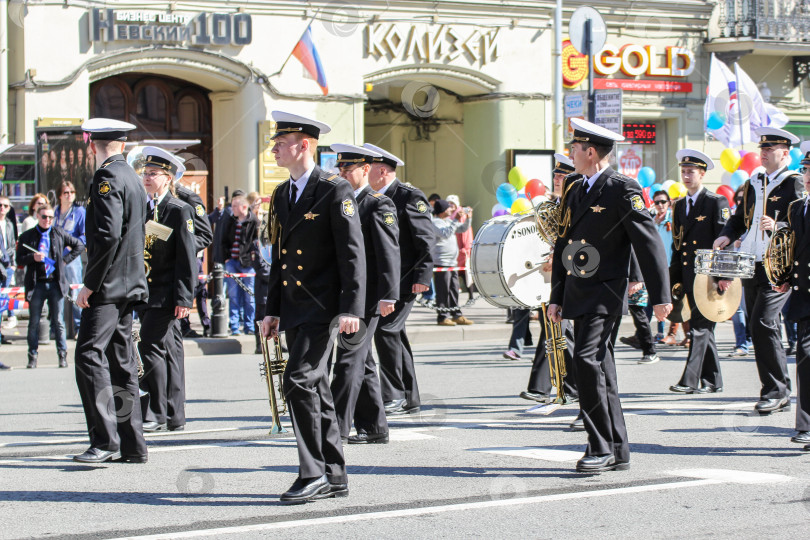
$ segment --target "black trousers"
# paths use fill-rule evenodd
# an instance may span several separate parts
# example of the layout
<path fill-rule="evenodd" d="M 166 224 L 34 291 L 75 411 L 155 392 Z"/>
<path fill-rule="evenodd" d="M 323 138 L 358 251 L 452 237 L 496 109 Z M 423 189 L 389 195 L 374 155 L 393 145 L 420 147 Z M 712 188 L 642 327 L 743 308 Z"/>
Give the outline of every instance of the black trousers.
<path fill-rule="evenodd" d="M 200 319 L 201 323 L 204 327 L 210 327 L 210 320 L 207 302 L 208 294 L 208 286 L 207 282 L 197 279 L 195 287 L 195 297 L 198 315 Z M 191 328 L 189 316 L 180 320 L 180 326 L 181 336 L 187 332 Z M 198 277 L 202 272 L 203 258 L 198 258 Z"/>
<path fill-rule="evenodd" d="M 691 316 L 689 322 L 691 335 L 689 352 L 683 374 L 678 384 L 682 386 L 687 386 L 692 388 L 709 387 L 722 387 L 723 384 L 719 356 L 716 345 L 715 336 L 716 323 L 705 318 L 700 312 L 694 301 L 692 291 L 687 292 L 690 302 Z"/>
<path fill-rule="evenodd" d="M 379 314 L 365 318 L 360 333 L 338 337 L 337 357 L 333 367 L 333 377 L 330 387 L 333 396 L 341 437 L 349 437 L 353 418 L 357 419 L 355 425 L 357 432 L 376 433 L 386 433 L 388 429 L 376 367 L 371 352 L 372 339 L 379 320 Z"/>
<path fill-rule="evenodd" d="M 598 455 L 613 454 L 618 462 L 629 462 L 629 446 L 624 418 L 619 397 L 612 340 L 613 330 L 617 323 L 618 315 L 588 314 L 576 319 L 574 328 L 575 340 L 574 363 L 580 402 L 580 408 L 588 438 L 588 445 L 586 455 Z"/>
<path fill-rule="evenodd" d="M 450 271 L 446 272 L 434 272 L 434 283 L 436 295 L 436 306 L 442 308 L 452 308 L 451 312 L 437 312 L 437 320 L 440 322 L 448 318 L 455 318 L 460 317 L 462 313 L 459 307 L 459 290 L 458 275 L 457 271 Z"/>
<path fill-rule="evenodd" d="M 96 305 L 83 309 L 75 353 L 75 364 L 76 380 L 86 419 L 91 446 L 103 450 L 120 451 L 125 455 L 147 455 L 147 449 L 142 430 L 142 421 L 138 386 L 137 363 L 132 353 L 132 307 L 127 303 Z"/>
<path fill-rule="evenodd" d="M 513 327 L 508 346 L 510 350 L 517 353 L 518 355 L 522 355 L 525 344 L 526 345 L 527 339 L 531 341 L 530 319 L 532 310 L 516 308 L 512 310 L 513 323 Z"/>
<path fill-rule="evenodd" d="M 529 392 L 550 395 L 552 387 L 548 361 L 546 353 L 546 330 L 541 317 L 540 333 L 527 389 Z M 575 398 L 579 396 L 577 388 L 575 368 L 573 361 L 573 355 L 575 344 L 573 326 L 569 320 L 563 320 L 562 329 L 567 341 L 567 348 L 564 354 L 567 375 L 563 378 L 563 387 L 566 397 Z"/>
<path fill-rule="evenodd" d="M 633 320 L 635 328 L 635 335 L 641 346 L 643 355 L 651 355 L 656 353 L 656 350 L 650 325 L 650 322 L 643 306 L 629 305 L 628 310 Z"/>
<path fill-rule="evenodd" d="M 148 308 L 140 313 L 141 321 L 140 341 L 138 347 L 144 367 L 144 375 L 140 383 L 141 388 L 148 393 L 146 411 L 144 420 L 148 422 L 166 423 L 173 427 L 185 425 L 184 405 L 185 401 L 184 366 L 184 359 L 179 321 L 174 317 L 174 308 Z"/>
<path fill-rule="evenodd" d="M 395 304 L 395 311 L 389 315 L 380 319 L 374 338 L 380 364 L 379 371 L 383 401 L 388 402 L 399 399 L 406 399 L 406 406 L 409 408 L 421 405 L 412 352 L 405 328 L 406 322 L 415 301 L 415 295 L 411 295 L 404 300 L 398 300 Z"/>
<path fill-rule="evenodd" d="M 781 311 L 790 294 L 776 292 L 770 287 L 762 263 L 755 264 L 755 274 L 753 278 L 743 280 L 747 317 L 747 321 L 755 350 L 755 359 L 759 376 L 762 385 L 760 399 L 780 399 L 790 395 L 791 383 L 788 372 L 786 354 L 781 341 L 780 318 Z"/>
<path fill-rule="evenodd" d="M 797 347 L 796 358 L 797 386 L 797 397 L 796 430 L 801 431 L 810 431 L 810 318 L 798 321 Z"/>
<path fill-rule="evenodd" d="M 346 483 L 347 477 L 340 433 L 328 380 L 327 363 L 337 331 L 337 327 L 330 328 L 329 324 L 314 324 L 306 323 L 285 331 L 289 354 L 287 367 L 283 376 L 283 390 L 290 413 L 296 438 L 299 457 L 299 477 L 306 480 L 319 477 L 326 474 L 332 483 Z"/>

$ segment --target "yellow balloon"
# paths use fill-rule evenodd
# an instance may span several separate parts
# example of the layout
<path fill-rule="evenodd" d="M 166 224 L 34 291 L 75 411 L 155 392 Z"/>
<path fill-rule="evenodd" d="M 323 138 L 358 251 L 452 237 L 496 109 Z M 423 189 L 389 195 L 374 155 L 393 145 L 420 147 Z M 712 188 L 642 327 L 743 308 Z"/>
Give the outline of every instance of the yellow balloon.
<path fill-rule="evenodd" d="M 515 166 L 509 171 L 508 176 L 509 183 L 511 184 L 518 190 L 522 189 L 527 183 L 529 179 L 528 178 L 519 167 Z"/>
<path fill-rule="evenodd" d="M 679 183 L 674 183 L 669 188 L 668 193 L 671 199 L 675 199 L 683 197 L 687 194 L 687 189 L 683 184 Z"/>
<path fill-rule="evenodd" d="M 726 148 L 721 153 L 720 159 L 722 167 L 727 171 L 731 173 L 735 172 L 741 164 L 742 158 L 736 149 Z"/>
<path fill-rule="evenodd" d="M 517 198 L 513 203 L 509 211 L 513 214 L 517 214 L 529 211 L 533 209 L 532 203 L 528 199 L 524 198 Z"/>

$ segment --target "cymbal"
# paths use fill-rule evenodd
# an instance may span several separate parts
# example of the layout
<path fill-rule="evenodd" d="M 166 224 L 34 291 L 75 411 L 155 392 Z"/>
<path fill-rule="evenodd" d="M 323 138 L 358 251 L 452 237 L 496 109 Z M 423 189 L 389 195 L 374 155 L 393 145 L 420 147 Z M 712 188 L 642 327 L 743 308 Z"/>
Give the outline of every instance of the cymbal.
<path fill-rule="evenodd" d="M 696 274 L 693 293 L 696 305 L 704 317 L 715 322 L 722 322 L 730 319 L 737 310 L 740 304 L 742 296 L 742 281 L 736 278 L 732 280 L 730 288 L 726 291 L 721 293 L 717 287 L 717 279 L 705 274 Z"/>
<path fill-rule="evenodd" d="M 683 294 L 679 300 L 673 300 L 673 309 L 667 317 L 668 320 L 674 323 L 682 323 L 689 320 L 692 317 L 687 294 Z"/>

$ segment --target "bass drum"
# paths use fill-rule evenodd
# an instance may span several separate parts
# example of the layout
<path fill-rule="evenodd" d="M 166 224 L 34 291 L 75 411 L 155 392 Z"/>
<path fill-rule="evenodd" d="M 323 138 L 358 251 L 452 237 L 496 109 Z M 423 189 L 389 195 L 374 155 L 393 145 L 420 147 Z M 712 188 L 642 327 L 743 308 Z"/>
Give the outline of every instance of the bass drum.
<path fill-rule="evenodd" d="M 485 222 L 479 230 L 473 243 L 470 263 L 474 281 L 479 292 L 487 302 L 497 307 L 530 309 L 538 307 L 549 299 L 551 286 L 550 273 L 541 272 L 542 265 L 548 258 L 552 250 L 538 235 L 534 214 L 522 214 L 515 216 L 500 216 Z"/>

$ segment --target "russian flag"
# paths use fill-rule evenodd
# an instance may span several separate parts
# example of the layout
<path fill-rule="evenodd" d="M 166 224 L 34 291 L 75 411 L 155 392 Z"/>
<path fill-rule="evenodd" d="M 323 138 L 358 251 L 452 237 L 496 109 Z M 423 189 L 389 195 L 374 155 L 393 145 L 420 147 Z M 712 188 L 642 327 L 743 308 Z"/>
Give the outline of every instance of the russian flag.
<path fill-rule="evenodd" d="M 311 24 L 306 30 L 296 45 L 292 53 L 303 65 L 307 71 L 317 83 L 320 87 L 324 95 L 328 95 L 328 87 L 324 70 L 319 56 L 312 39 Z"/>

